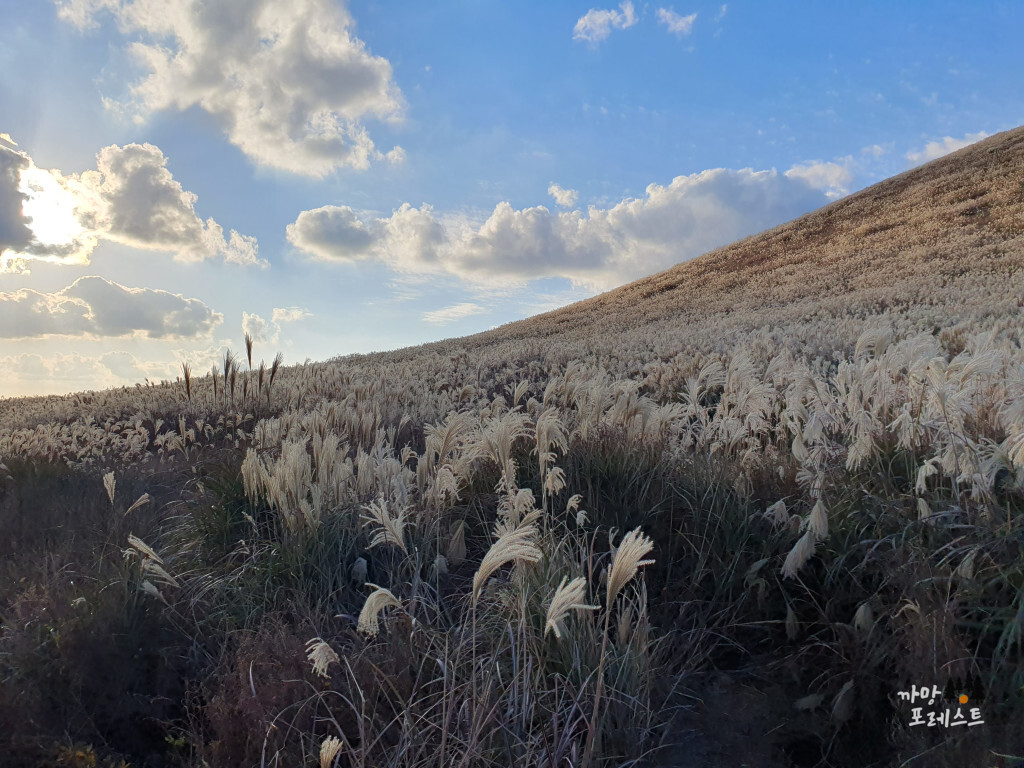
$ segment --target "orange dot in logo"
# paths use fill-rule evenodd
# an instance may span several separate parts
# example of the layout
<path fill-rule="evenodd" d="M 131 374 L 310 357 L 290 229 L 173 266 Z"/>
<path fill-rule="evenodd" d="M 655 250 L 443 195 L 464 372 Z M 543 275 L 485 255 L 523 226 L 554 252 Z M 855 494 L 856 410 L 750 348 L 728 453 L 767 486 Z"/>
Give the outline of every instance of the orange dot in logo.
<path fill-rule="evenodd" d="M 959 697 L 959 703 L 964 704 L 968 703 L 968 696 L 965 694 L 961 694 Z"/>

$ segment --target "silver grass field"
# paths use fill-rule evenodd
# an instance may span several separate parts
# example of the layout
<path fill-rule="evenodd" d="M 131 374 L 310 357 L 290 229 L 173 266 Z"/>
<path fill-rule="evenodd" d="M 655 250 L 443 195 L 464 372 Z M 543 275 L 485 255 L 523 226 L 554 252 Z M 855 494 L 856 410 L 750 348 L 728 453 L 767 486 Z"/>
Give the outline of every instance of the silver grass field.
<path fill-rule="evenodd" d="M 509 766 L 828 765 L 1016 765 L 1024 750 L 1024 324 L 1021 313 L 1024 278 L 1024 134 L 1018 128 L 790 224 L 580 305 L 469 338 L 297 366 L 253 361 L 254 344 L 204 374 L 183 363 L 179 381 L 60 397 L 0 401 L 0 518 L 6 538 L 0 597 L 0 749 L 16 765 L 115 766 Z M 897 691 L 914 684 L 967 690 L 985 714 L 980 728 L 915 729 Z M 900 225 L 869 233 L 877 194 Z M 986 216 L 959 216 L 974 184 Z"/>

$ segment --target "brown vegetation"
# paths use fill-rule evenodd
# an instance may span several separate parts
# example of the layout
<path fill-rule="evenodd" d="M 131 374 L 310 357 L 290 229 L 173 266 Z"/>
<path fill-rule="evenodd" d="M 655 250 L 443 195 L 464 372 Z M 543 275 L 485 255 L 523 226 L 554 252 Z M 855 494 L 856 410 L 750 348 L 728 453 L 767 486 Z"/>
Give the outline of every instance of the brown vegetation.
<path fill-rule="evenodd" d="M 12 765 L 117 765 L 525 766 L 750 764 L 768 766 L 1007 765 L 1024 754 L 1024 368 L 1022 303 L 1024 244 L 1024 129 L 1016 129 L 846 198 L 806 217 L 594 299 L 474 337 L 302 366 L 253 366 L 250 338 L 244 370 L 230 353 L 209 375 L 138 388 L 0 402 L 0 524 L 9 535 L 0 582 L 0 716 L 0 749 Z M 896 695 L 914 683 L 969 691 L 986 719 L 980 728 L 910 727 L 910 707 Z"/>

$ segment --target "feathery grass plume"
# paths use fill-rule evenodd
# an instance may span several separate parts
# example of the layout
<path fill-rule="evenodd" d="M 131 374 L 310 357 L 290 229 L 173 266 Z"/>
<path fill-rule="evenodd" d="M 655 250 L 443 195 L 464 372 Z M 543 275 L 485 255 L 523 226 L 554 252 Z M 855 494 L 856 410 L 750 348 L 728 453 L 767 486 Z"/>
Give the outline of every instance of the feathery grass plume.
<path fill-rule="evenodd" d="M 450 536 L 446 549 L 446 555 L 449 562 L 456 566 L 464 562 L 467 554 L 465 539 L 465 522 L 460 519 L 456 524 Z"/>
<path fill-rule="evenodd" d="M 542 474 L 553 456 L 551 452 L 553 448 L 564 454 L 568 447 L 568 437 L 566 428 L 562 422 L 557 408 L 548 408 L 539 415 L 536 421 L 535 428 L 536 444 L 534 452 L 538 455 Z"/>
<path fill-rule="evenodd" d="M 785 627 L 787 638 L 792 641 L 798 637 L 800 624 L 791 605 L 787 603 L 787 609 L 785 623 Z"/>
<path fill-rule="evenodd" d="M 871 328 L 864 331 L 857 340 L 854 352 L 854 359 L 869 355 L 876 358 L 882 355 L 892 341 L 892 331 L 890 327 L 885 326 L 875 328 Z"/>
<path fill-rule="evenodd" d="M 571 516 L 579 510 L 579 506 L 582 500 L 581 494 L 574 494 L 568 499 L 566 507 L 566 515 Z"/>
<path fill-rule="evenodd" d="M 266 366 L 265 361 L 261 360 L 258 371 L 257 382 L 257 399 L 261 396 L 264 384 L 266 373 Z"/>
<path fill-rule="evenodd" d="M 143 541 L 130 533 L 128 537 L 128 542 L 130 546 L 146 557 L 162 565 L 165 562 L 158 556 L 156 552 Z"/>
<path fill-rule="evenodd" d="M 539 530 L 530 522 L 526 522 L 515 528 L 506 529 L 488 550 L 473 578 L 473 598 L 474 604 L 479 597 L 482 588 L 494 572 L 510 562 L 521 563 L 536 563 L 543 557 L 543 553 L 534 542 Z M 531 516 L 532 521 L 537 516 Z"/>
<path fill-rule="evenodd" d="M 853 624 L 857 632 L 865 636 L 869 634 L 874 625 L 874 618 L 873 613 L 869 604 L 866 602 L 860 605 L 855 613 L 853 620 Z"/>
<path fill-rule="evenodd" d="M 397 516 L 392 517 L 387 507 L 387 502 L 382 496 L 378 501 L 365 505 L 362 519 L 364 526 L 380 526 L 373 532 L 368 547 L 372 548 L 385 543 L 391 543 L 398 547 L 408 556 L 408 551 L 404 539 L 405 510 L 400 511 Z"/>
<path fill-rule="evenodd" d="M 772 523 L 774 527 L 779 528 L 785 525 L 788 521 L 790 517 L 784 500 L 779 500 L 767 508 L 764 514 Z"/>
<path fill-rule="evenodd" d="M 933 525 L 935 521 L 931 508 L 923 498 L 919 496 L 916 500 L 918 515 L 919 520 Z"/>
<path fill-rule="evenodd" d="M 163 603 L 168 604 L 167 601 L 157 587 L 147 580 L 143 580 L 139 585 L 139 589 L 145 593 L 157 598 Z"/>
<path fill-rule="evenodd" d="M 225 382 L 228 381 L 237 364 L 234 354 L 229 349 L 225 351 L 223 361 L 223 374 Z"/>
<path fill-rule="evenodd" d="M 268 403 L 270 396 L 272 390 L 275 378 L 284 360 L 283 353 L 278 352 L 273 361 L 270 369 L 270 373 L 267 392 L 268 392 Z"/>
<path fill-rule="evenodd" d="M 512 401 L 512 407 L 514 408 L 518 407 L 519 402 L 527 391 L 530 385 L 529 380 L 522 380 L 513 388 L 510 384 L 505 390 L 510 394 Z"/>
<path fill-rule="evenodd" d="M 244 339 L 249 369 L 252 370 L 252 354 L 253 340 L 250 334 L 246 331 Z"/>
<path fill-rule="evenodd" d="M 839 724 L 846 722 L 852 714 L 855 694 L 854 691 L 854 681 L 851 679 L 846 682 L 833 700 L 832 717 L 833 721 Z"/>
<path fill-rule="evenodd" d="M 114 506 L 116 481 L 113 471 L 106 473 L 103 477 L 103 484 L 106 490 L 109 499 L 112 506 Z"/>
<path fill-rule="evenodd" d="M 915 486 L 915 490 L 919 496 L 927 493 L 927 486 L 926 479 L 937 474 L 938 470 L 937 466 L 938 458 L 931 458 L 922 464 L 918 470 Z"/>
<path fill-rule="evenodd" d="M 424 499 L 429 502 L 431 507 L 441 509 L 453 503 L 459 499 L 459 481 L 448 465 L 439 468 L 432 483 L 424 495 Z"/>
<path fill-rule="evenodd" d="M 654 549 L 653 541 L 642 532 L 639 527 L 626 534 L 616 550 L 608 579 L 606 602 L 606 608 L 610 608 L 621 590 L 636 574 L 639 567 L 655 563 L 653 559 L 641 559 Z"/>
<path fill-rule="evenodd" d="M 338 737 L 332 736 L 326 738 L 321 745 L 319 758 L 320 762 L 320 768 L 330 768 L 341 748 L 343 743 Z"/>
<path fill-rule="evenodd" d="M 449 571 L 447 558 L 443 554 L 438 554 L 431 565 L 428 573 L 430 580 L 436 580 L 441 576 L 447 575 Z"/>
<path fill-rule="evenodd" d="M 147 557 L 143 560 L 142 567 L 142 571 L 143 575 L 151 575 L 158 581 L 166 585 L 178 588 L 180 587 L 179 582 L 172 576 L 158 563 Z"/>
<path fill-rule="evenodd" d="M 572 516 L 575 512 L 575 519 L 577 527 L 582 527 L 588 522 L 587 511 L 578 508 L 583 498 L 580 494 L 575 494 L 567 501 L 566 512 L 567 517 Z"/>
<path fill-rule="evenodd" d="M 340 658 L 327 642 L 318 637 L 307 642 L 306 650 L 308 660 L 313 664 L 313 672 L 325 678 L 329 677 L 327 670 L 330 663 L 340 663 Z"/>
<path fill-rule="evenodd" d="M 828 537 L 828 521 L 824 505 L 819 497 L 813 508 L 808 521 L 808 530 L 813 533 L 818 542 Z"/>
<path fill-rule="evenodd" d="M 544 496 L 554 496 L 561 492 L 565 488 L 566 484 L 564 471 L 559 467 L 553 467 L 546 473 L 543 485 L 543 490 Z"/>
<path fill-rule="evenodd" d="M 350 579 L 356 584 L 362 586 L 366 581 L 368 570 L 368 564 L 365 558 L 359 556 L 354 562 L 350 569 Z"/>
<path fill-rule="evenodd" d="M 795 578 L 798 572 L 809 559 L 813 556 L 815 549 L 815 538 L 814 533 L 809 527 L 790 551 L 787 556 L 782 568 L 781 573 L 784 578 Z"/>
<path fill-rule="evenodd" d="M 958 565 L 954 572 L 954 576 L 963 581 L 970 581 L 973 577 L 976 557 L 979 551 L 977 547 L 973 547 Z"/>
<path fill-rule="evenodd" d="M 184 381 L 185 384 L 187 398 L 190 402 L 192 398 L 191 377 L 191 366 L 186 362 L 181 362 Z"/>
<path fill-rule="evenodd" d="M 586 611 L 598 610 L 599 606 L 585 604 L 586 580 L 582 577 L 578 577 L 567 583 L 567 577 L 563 577 L 552 599 L 547 611 L 544 634 L 547 635 L 549 631 L 553 631 L 557 639 L 561 639 L 564 619 L 565 620 L 571 610 Z"/>
<path fill-rule="evenodd" d="M 359 615 L 357 622 L 357 630 L 371 637 L 376 637 L 379 632 L 378 615 L 386 608 L 390 607 L 401 608 L 401 603 L 388 589 L 369 583 L 366 585 L 374 588 L 374 592 L 369 595 Z"/>
<path fill-rule="evenodd" d="M 811 711 L 817 708 L 824 700 L 824 696 L 821 694 L 810 694 L 797 700 L 794 704 L 795 708 L 800 711 Z"/>
<path fill-rule="evenodd" d="M 1024 467 L 1024 429 L 1019 425 L 1015 425 L 1013 432 L 1003 443 L 1006 449 L 1009 460 L 1015 467 Z M 1018 399 L 1024 404 L 1024 397 Z"/>

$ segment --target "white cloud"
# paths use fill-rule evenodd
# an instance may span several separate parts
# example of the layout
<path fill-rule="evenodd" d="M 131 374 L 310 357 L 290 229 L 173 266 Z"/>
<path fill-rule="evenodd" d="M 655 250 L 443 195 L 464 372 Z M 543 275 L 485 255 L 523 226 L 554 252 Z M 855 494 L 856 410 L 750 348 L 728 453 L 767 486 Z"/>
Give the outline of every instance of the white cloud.
<path fill-rule="evenodd" d="M 474 303 L 462 303 L 451 306 L 441 309 L 428 312 L 423 315 L 423 321 L 436 324 L 445 324 L 474 315 L 487 313 L 484 308 Z"/>
<path fill-rule="evenodd" d="M 312 313 L 303 308 L 297 307 L 289 307 L 285 308 L 274 308 L 272 311 L 272 322 L 279 325 L 286 323 L 296 322 L 307 317 L 312 316 Z"/>
<path fill-rule="evenodd" d="M 282 324 L 283 323 L 298 323 L 304 317 L 312 317 L 313 313 L 299 306 L 275 306 L 271 315 L 274 323 Z"/>
<path fill-rule="evenodd" d="M 697 14 L 693 13 L 687 16 L 681 16 L 672 10 L 663 8 L 658 8 L 656 13 L 659 23 L 664 24 L 670 33 L 674 34 L 680 37 L 691 33 Z"/>
<path fill-rule="evenodd" d="M 366 262 L 383 263 L 397 273 L 455 277 L 479 286 L 506 285 L 553 277 L 568 278 L 576 287 L 603 290 L 643 277 L 803 214 L 828 202 L 826 194 L 800 173 L 790 175 L 767 171 L 717 169 L 675 178 L 668 186 L 650 185 L 643 197 L 623 200 L 607 208 L 589 207 L 587 211 L 552 212 L 543 206 L 515 210 L 508 202 L 499 203 L 483 222 L 460 215 L 437 216 L 428 204 L 415 209 L 406 203 L 387 218 L 360 219 L 350 208 L 331 206 L 302 212 L 288 230 L 289 241 L 316 261 L 352 264 Z"/>
<path fill-rule="evenodd" d="M 215 219 L 200 220 L 195 211 L 196 195 L 183 189 L 166 167 L 167 160 L 159 148 L 149 144 L 104 147 L 96 156 L 98 169 L 65 176 L 58 170 L 38 169 L 26 154 L 0 148 L 0 272 L 26 271 L 25 261 L 35 259 L 64 264 L 89 265 L 89 256 L 102 238 L 142 249 L 173 252 L 177 261 L 194 262 L 214 258 L 245 265 L 268 265 L 258 257 L 256 239 L 231 230 L 228 239 Z"/>
<path fill-rule="evenodd" d="M 44 393 L 49 394 L 64 393 L 125 383 L 97 357 L 88 357 L 77 354 L 59 354 L 48 358 L 35 353 L 23 353 L 0 358 L 0 366 L 5 372 L 4 395 L 9 396 L 30 396 Z"/>
<path fill-rule="evenodd" d="M 619 5 L 620 11 L 591 9 L 583 16 L 579 18 L 574 28 L 573 39 L 580 40 L 595 44 L 608 38 L 613 28 L 626 29 L 636 24 L 638 20 L 632 2 L 626 0 Z"/>
<path fill-rule="evenodd" d="M 916 165 L 928 162 L 963 148 L 979 141 L 990 135 L 984 131 L 971 134 L 967 134 L 961 139 L 947 136 L 939 140 L 927 143 L 922 150 L 906 152 L 905 158 Z"/>
<path fill-rule="evenodd" d="M 371 249 L 378 236 L 347 206 L 324 206 L 317 209 L 301 212 L 295 222 L 286 226 L 287 239 L 304 250 L 323 260 L 351 261 L 369 258 Z"/>
<path fill-rule="evenodd" d="M 141 381 L 147 377 L 147 372 L 140 366 L 139 361 L 135 356 L 122 350 L 105 353 L 98 357 L 98 362 L 118 378 L 133 381 Z"/>
<path fill-rule="evenodd" d="M 352 30 L 355 23 L 343 4 L 326 0 L 233 0 L 229 2 L 196 2 L 192 0 L 57 0 L 61 18 L 83 29 L 95 25 L 99 11 L 106 9 L 114 16 L 122 33 L 133 38 L 129 49 L 147 74 L 131 87 L 130 103 L 122 105 L 141 122 L 154 111 L 200 107 L 218 120 L 229 140 L 258 164 L 309 176 L 322 176 L 338 168 L 367 168 L 371 160 L 383 160 L 363 122 L 369 118 L 399 120 L 404 106 L 402 94 L 394 82 L 391 64 L 384 58 L 372 55 Z M 400 160 L 401 154 L 387 154 L 392 163 Z"/>
<path fill-rule="evenodd" d="M 221 227 L 211 217 L 204 222 L 195 214 L 196 195 L 183 189 L 166 167 L 167 160 L 159 148 L 149 144 L 131 144 L 123 147 L 107 146 L 97 156 L 97 171 L 88 171 L 81 176 L 81 184 L 94 194 L 99 203 L 88 215 L 94 216 L 104 237 L 133 247 L 174 252 L 179 261 L 194 262 L 217 257 L 239 264 L 258 264 L 256 240 L 232 230 L 227 241 Z"/>
<path fill-rule="evenodd" d="M 870 155 L 876 158 L 878 158 L 887 153 L 886 148 L 878 144 L 872 144 L 874 145 L 867 146 L 861 149 L 861 153 L 865 155 Z"/>
<path fill-rule="evenodd" d="M 718 12 L 714 18 L 714 21 L 719 22 L 726 16 L 728 9 L 728 4 L 723 4 Z"/>
<path fill-rule="evenodd" d="M 553 197 L 557 204 L 562 207 L 571 208 L 577 202 L 578 194 L 577 190 L 565 189 L 556 183 L 552 183 L 548 188 L 548 194 Z"/>
<path fill-rule="evenodd" d="M 5 371 L 4 396 L 27 396 L 55 393 L 77 392 L 136 383 L 148 378 L 152 381 L 173 380 L 180 371 L 179 363 L 141 360 L 126 351 L 114 351 L 90 357 L 79 353 L 61 353 L 44 357 L 34 351 L 0 358 L 0 368 Z"/>
<path fill-rule="evenodd" d="M 243 333 L 248 334 L 256 342 L 263 342 L 276 343 L 278 335 L 276 329 L 272 334 L 270 325 L 265 319 L 258 315 L 248 313 L 243 311 L 242 316 L 242 327 Z"/>
<path fill-rule="evenodd" d="M 801 179 L 813 188 L 823 191 L 829 199 L 836 199 L 849 193 L 849 185 L 853 178 L 853 173 L 850 168 L 853 158 L 846 158 L 843 164 L 832 162 L 814 162 L 795 165 L 784 174 L 790 178 Z"/>
<path fill-rule="evenodd" d="M 130 335 L 143 335 L 149 338 L 190 337 L 205 335 L 222 322 L 222 316 L 197 299 L 188 299 L 162 290 L 129 288 L 96 276 L 87 276 L 78 279 L 69 286 L 54 293 L 42 293 L 29 289 L 0 294 L 0 338 L 15 339 L 34 338 L 52 335 L 78 337 L 118 337 Z"/>
<path fill-rule="evenodd" d="M 242 331 L 250 335 L 255 342 L 275 344 L 281 339 L 282 324 L 296 322 L 313 314 L 301 307 L 289 307 L 285 308 L 273 308 L 270 322 L 259 315 L 242 312 Z"/>

